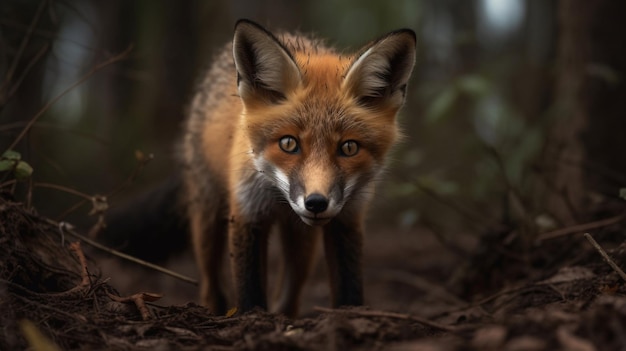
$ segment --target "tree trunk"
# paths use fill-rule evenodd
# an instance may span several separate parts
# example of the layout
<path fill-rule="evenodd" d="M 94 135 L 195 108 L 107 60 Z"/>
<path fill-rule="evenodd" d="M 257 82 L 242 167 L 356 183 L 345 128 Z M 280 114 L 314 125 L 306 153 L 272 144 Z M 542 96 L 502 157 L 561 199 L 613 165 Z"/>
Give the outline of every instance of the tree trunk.
<path fill-rule="evenodd" d="M 566 225 L 588 220 L 580 216 L 590 211 L 584 211 L 597 199 L 617 196 L 619 187 L 626 186 L 626 105 L 626 44 L 623 38 L 625 30 L 623 15 L 626 11 L 626 2 L 609 0 L 587 1 L 577 1 L 561 0 L 559 4 L 559 44 L 557 62 L 557 77 L 555 89 L 556 105 L 556 122 L 549 139 L 544 160 L 544 174 L 558 194 L 547 196 L 546 203 L 548 211 L 561 223 Z"/>

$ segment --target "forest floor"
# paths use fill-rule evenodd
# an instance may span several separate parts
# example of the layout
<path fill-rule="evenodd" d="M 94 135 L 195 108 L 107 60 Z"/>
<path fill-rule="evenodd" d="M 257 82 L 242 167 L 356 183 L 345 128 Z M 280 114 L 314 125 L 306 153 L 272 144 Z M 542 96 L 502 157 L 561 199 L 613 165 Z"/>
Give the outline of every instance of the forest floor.
<path fill-rule="evenodd" d="M 514 229 L 502 228 L 478 237 L 466 236 L 444 244 L 428 230 L 393 231 L 373 230 L 366 239 L 364 272 L 367 308 L 329 309 L 325 273 L 320 261 L 304 293 L 302 318 L 293 319 L 260 310 L 241 315 L 216 316 L 194 302 L 196 287 L 151 271 L 92 255 L 87 243 L 77 244 L 69 229 L 28 211 L 4 194 L 0 200 L 0 350 L 108 349 L 139 350 L 497 350 L 624 350 L 626 346 L 626 285 L 618 267 L 626 267 L 623 215 L 618 211 L 603 216 L 612 220 L 557 232 L 557 237 L 523 243 Z M 588 230 L 602 246 L 595 248 L 582 233 Z M 190 264 L 188 257 L 172 265 L 185 271 Z M 601 256 L 607 252 L 617 267 L 612 267 Z M 169 297 L 158 301 L 158 293 Z"/>

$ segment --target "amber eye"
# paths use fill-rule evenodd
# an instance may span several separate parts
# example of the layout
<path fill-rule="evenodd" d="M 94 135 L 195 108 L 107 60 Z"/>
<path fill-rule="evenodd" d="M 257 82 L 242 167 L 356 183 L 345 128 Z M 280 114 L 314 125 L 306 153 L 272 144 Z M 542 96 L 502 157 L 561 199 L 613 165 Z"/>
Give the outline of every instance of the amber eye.
<path fill-rule="evenodd" d="M 291 153 L 298 153 L 299 151 L 299 147 L 297 142 L 295 138 L 291 136 L 284 136 L 280 138 L 279 142 L 279 146 L 284 152 Z"/>
<path fill-rule="evenodd" d="M 341 144 L 340 149 L 340 154 L 343 156 L 349 157 L 353 156 L 357 154 L 359 150 L 359 147 L 356 141 L 352 140 L 348 140 Z"/>

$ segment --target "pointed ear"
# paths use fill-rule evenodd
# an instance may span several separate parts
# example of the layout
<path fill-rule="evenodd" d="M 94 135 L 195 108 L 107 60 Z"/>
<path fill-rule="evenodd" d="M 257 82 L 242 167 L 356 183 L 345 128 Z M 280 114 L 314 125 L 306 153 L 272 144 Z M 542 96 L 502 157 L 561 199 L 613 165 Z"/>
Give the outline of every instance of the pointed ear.
<path fill-rule="evenodd" d="M 412 30 L 404 29 L 389 34 L 363 48 L 360 55 L 355 58 L 350 67 L 344 81 L 344 86 L 358 101 L 361 105 L 372 108 L 381 108 L 386 107 L 399 108 L 403 105 L 407 84 L 415 63 L 416 35 Z"/>
<path fill-rule="evenodd" d="M 300 72 L 292 56 L 272 34 L 259 25 L 248 20 L 241 20 L 236 23 L 233 44 L 233 52 L 236 69 L 239 94 L 245 103 L 259 102 L 270 103 L 276 103 L 284 99 L 288 91 L 292 90 L 299 84 L 301 79 Z"/>

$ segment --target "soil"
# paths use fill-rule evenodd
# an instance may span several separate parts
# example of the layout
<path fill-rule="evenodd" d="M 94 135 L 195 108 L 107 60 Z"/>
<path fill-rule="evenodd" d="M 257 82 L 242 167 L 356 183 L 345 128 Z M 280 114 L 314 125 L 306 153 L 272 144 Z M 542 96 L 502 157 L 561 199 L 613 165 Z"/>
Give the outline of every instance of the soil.
<path fill-rule="evenodd" d="M 323 263 L 315 271 L 303 297 L 302 318 L 292 319 L 265 311 L 219 316 L 194 303 L 195 287 L 166 278 L 145 268 L 131 269 L 132 265 L 116 263 L 112 269 L 110 259 L 93 259 L 87 243 L 78 246 L 70 228 L 39 216 L 4 193 L 0 198 L 0 350 L 106 349 L 139 350 L 458 350 L 626 350 L 626 288 L 618 267 L 626 267 L 625 226 L 619 215 L 624 209 L 622 204 L 613 214 L 615 221 L 587 226 L 602 248 L 594 248 L 578 228 L 569 228 L 554 238 L 525 243 L 516 228 L 500 228 L 478 236 L 464 235 L 447 242 L 426 229 L 388 232 L 378 228 L 366 237 L 365 256 L 366 307 L 329 309 Z M 613 267 L 603 260 L 600 251 L 607 252 L 617 266 Z M 188 265 L 183 258 L 172 266 L 181 268 Z M 164 292 L 169 298 L 157 300 Z"/>

